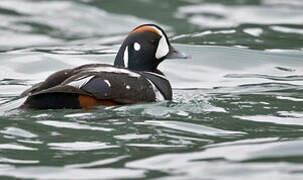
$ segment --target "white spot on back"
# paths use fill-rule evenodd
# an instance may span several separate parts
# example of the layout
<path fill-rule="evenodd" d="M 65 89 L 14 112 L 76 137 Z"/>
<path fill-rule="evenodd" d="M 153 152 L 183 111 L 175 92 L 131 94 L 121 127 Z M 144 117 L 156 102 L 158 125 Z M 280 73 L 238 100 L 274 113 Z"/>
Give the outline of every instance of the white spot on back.
<path fill-rule="evenodd" d="M 130 90 L 128 89 L 132 88 L 128 85 L 126 85 L 126 89 Z"/>
<path fill-rule="evenodd" d="M 76 88 L 80 88 L 79 89 L 89 82 L 94 76 L 89 76 L 87 77 L 73 81 L 69 83 L 67 84 Z"/>
<path fill-rule="evenodd" d="M 137 52 L 138 51 L 141 49 L 141 45 L 137 42 L 135 42 L 134 44 L 134 48 Z"/>
<path fill-rule="evenodd" d="M 128 67 L 128 61 L 129 57 L 128 52 L 128 46 L 126 46 L 123 57 L 124 63 L 124 67 Z"/>

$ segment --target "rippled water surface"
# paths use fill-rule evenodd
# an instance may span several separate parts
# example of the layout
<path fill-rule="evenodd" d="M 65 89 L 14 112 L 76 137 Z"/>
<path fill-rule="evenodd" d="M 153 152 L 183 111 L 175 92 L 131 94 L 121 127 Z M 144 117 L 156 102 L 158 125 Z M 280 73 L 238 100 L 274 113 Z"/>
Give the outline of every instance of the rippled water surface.
<path fill-rule="evenodd" d="M 0 0 L 0 7 L 0 140 L 0 179 L 217 179 L 254 179 L 303 179 L 303 174 L 303 44 L 303 1 L 299 0 L 163 0 L 132 0 L 128 1 L 92 0 Z M 190 60 L 168 60 L 161 64 L 160 68 L 169 78 L 174 89 L 174 100 L 155 103 L 112 107 L 100 107 L 94 111 L 70 110 L 22 111 L 12 110 L 20 105 L 24 99 L 18 98 L 21 92 L 58 70 L 89 63 L 112 63 L 121 42 L 130 30 L 142 23 L 156 23 L 165 28 L 174 46 L 192 56 Z"/>

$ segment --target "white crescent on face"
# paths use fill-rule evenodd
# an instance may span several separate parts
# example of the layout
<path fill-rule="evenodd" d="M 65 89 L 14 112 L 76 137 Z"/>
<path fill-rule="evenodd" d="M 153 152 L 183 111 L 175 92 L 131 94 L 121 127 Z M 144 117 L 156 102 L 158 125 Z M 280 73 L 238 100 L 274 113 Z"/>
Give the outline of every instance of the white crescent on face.
<path fill-rule="evenodd" d="M 150 26 L 148 27 L 152 28 L 158 32 L 158 33 L 161 37 L 159 41 L 155 55 L 156 58 L 159 59 L 163 58 L 164 57 L 169 53 L 169 49 L 168 40 L 161 30 L 154 26 Z"/>
<path fill-rule="evenodd" d="M 161 37 L 159 41 L 158 46 L 156 51 L 155 56 L 157 59 L 160 59 L 164 57 L 169 53 L 169 49 L 168 40 L 164 34 L 163 35 L 162 31 L 157 28 L 152 26 L 152 28 L 154 28 L 159 33 Z"/>
<path fill-rule="evenodd" d="M 169 52 L 169 46 L 167 42 L 166 38 L 163 34 L 161 38 L 159 41 L 155 56 L 158 59 L 160 59 L 167 55 Z"/>

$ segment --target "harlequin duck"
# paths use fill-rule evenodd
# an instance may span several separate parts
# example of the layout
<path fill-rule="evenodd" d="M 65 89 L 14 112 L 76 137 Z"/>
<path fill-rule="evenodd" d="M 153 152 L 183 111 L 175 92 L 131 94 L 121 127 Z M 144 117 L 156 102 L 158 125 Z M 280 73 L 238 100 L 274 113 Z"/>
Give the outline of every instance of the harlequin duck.
<path fill-rule="evenodd" d="M 114 65 L 100 64 L 90 64 L 84 65 L 71 69 L 67 69 L 59 71 L 49 76 L 46 80 L 35 85 L 21 94 L 23 96 L 28 96 L 21 108 L 40 109 L 52 109 L 69 108 L 76 109 L 78 108 L 89 109 L 100 105 L 107 106 L 130 104 L 146 102 L 153 102 L 161 100 L 172 100 L 172 89 L 169 82 L 161 71 L 157 69 L 158 65 L 165 59 L 172 58 L 187 58 L 186 55 L 175 50 L 171 45 L 166 34 L 159 26 L 152 24 L 145 24 L 135 28 L 123 42 L 115 58 Z"/>

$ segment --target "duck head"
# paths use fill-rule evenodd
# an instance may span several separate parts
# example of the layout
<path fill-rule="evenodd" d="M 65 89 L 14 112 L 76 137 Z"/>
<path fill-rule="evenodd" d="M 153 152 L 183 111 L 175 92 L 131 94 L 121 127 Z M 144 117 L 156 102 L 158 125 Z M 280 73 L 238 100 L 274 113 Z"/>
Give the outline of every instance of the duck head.
<path fill-rule="evenodd" d="M 130 33 L 124 41 L 121 46 L 115 59 L 114 65 L 118 67 L 122 67 L 127 68 L 131 70 L 138 71 L 143 71 L 158 72 L 157 68 L 160 63 L 165 59 L 176 59 L 180 58 L 183 59 L 187 58 L 186 54 L 180 52 L 174 49 L 171 45 L 165 32 L 159 26 L 152 24 L 145 24 L 137 27 L 132 31 Z"/>

